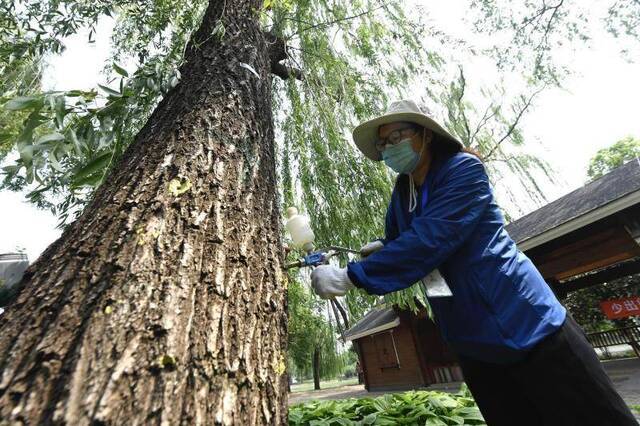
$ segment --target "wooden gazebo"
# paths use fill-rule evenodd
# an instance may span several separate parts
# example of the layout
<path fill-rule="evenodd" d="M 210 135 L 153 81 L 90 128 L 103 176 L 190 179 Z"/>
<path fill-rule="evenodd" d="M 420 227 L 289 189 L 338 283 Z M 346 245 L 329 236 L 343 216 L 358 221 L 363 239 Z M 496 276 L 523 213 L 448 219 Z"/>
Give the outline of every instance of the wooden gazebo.
<path fill-rule="evenodd" d="M 558 296 L 562 298 L 569 292 L 640 272 L 640 160 L 633 160 L 594 181 L 543 207 L 509 224 L 506 229 L 522 251 L 532 260 Z"/>

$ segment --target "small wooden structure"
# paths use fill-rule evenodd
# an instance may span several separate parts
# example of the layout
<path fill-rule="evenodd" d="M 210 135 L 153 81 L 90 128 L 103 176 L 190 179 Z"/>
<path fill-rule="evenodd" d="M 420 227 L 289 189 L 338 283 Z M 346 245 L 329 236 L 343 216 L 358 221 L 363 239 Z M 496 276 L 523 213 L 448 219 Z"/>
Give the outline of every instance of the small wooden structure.
<path fill-rule="evenodd" d="M 453 356 L 441 339 L 435 324 L 428 317 L 424 308 L 416 314 L 393 307 L 385 307 L 370 311 L 366 316 L 345 333 L 345 338 L 353 343 L 359 355 L 359 361 L 363 372 L 365 387 L 368 391 L 416 389 L 435 383 L 442 383 L 463 380 L 462 373 Z"/>
<path fill-rule="evenodd" d="M 545 279 L 561 299 L 569 292 L 640 272 L 640 159 L 631 161 L 590 183 L 509 224 L 506 229 L 518 246 L 535 264 Z"/>

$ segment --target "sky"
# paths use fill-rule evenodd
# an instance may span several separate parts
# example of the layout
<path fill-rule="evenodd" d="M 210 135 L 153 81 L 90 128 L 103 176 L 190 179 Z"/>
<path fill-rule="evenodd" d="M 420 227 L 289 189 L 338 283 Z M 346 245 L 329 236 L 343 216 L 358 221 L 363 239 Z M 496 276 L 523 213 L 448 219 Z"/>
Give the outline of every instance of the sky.
<path fill-rule="evenodd" d="M 535 107 L 522 122 L 522 131 L 534 152 L 550 163 L 556 172 L 558 179 L 544 187 L 549 202 L 585 184 L 588 161 L 597 151 L 628 135 L 640 137 L 640 121 L 638 111 L 640 64 L 627 62 L 619 56 L 620 43 L 602 31 L 595 31 L 589 48 L 581 48 L 569 58 L 575 73 L 566 83 L 564 88 L 547 89 L 537 100 Z M 90 89 L 105 81 L 101 71 L 109 54 L 109 34 L 113 25 L 111 20 L 102 20 L 98 29 L 96 43 L 88 46 L 86 32 L 73 36 L 66 41 L 66 50 L 60 57 L 49 58 L 42 84 L 49 90 Z M 41 252 L 60 235 L 55 217 L 46 211 L 39 210 L 25 202 L 23 194 L 1 191 L 0 196 L 0 253 L 24 249 L 31 261 L 35 261 Z M 463 2 L 442 2 L 430 2 L 430 15 L 437 23 L 455 31 L 465 29 Z"/>
<path fill-rule="evenodd" d="M 629 135 L 640 137 L 640 121 L 638 114 L 640 63 L 628 63 L 619 53 L 624 46 L 638 52 L 639 44 L 630 47 L 627 41 L 617 40 L 605 31 L 601 20 L 609 3 L 595 0 L 583 0 L 583 6 L 591 14 L 588 28 L 584 28 L 592 37 L 588 45 L 574 44 L 578 49 L 574 52 L 567 47 L 561 55 L 563 62 L 570 65 L 573 73 L 563 84 L 562 88 L 546 89 L 535 101 L 534 109 L 528 112 L 521 125 L 529 149 L 550 163 L 558 177 L 555 184 L 544 186 L 545 194 L 551 201 L 583 185 L 587 180 L 586 173 L 589 161 L 599 149 L 604 148 Z M 471 23 L 466 20 L 466 2 L 452 2 L 429 2 L 428 14 L 438 27 L 447 29 L 449 34 L 468 40 L 476 39 L 479 46 L 485 41 L 493 42 L 491 38 L 474 36 L 470 31 Z M 465 74 L 468 80 L 480 80 L 481 85 L 485 73 L 486 86 L 492 83 L 492 70 L 482 66 L 470 67 L 475 61 L 467 59 L 465 64 Z"/>

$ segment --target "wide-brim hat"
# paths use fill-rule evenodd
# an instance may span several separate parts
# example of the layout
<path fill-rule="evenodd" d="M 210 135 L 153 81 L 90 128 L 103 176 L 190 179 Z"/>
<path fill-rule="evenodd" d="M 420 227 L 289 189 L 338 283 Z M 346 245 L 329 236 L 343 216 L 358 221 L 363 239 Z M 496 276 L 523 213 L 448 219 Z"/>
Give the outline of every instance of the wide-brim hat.
<path fill-rule="evenodd" d="M 458 139 L 453 136 L 434 120 L 421 110 L 415 102 L 411 100 L 400 100 L 391 103 L 388 108 L 385 114 L 365 122 L 357 126 L 353 132 L 353 138 L 356 145 L 365 156 L 375 161 L 382 161 L 382 154 L 376 149 L 376 143 L 379 138 L 378 133 L 378 128 L 382 125 L 398 122 L 409 122 L 414 123 L 429 129 L 443 137 L 441 140 L 445 143 L 451 144 L 454 149 L 462 149 L 463 145 Z"/>

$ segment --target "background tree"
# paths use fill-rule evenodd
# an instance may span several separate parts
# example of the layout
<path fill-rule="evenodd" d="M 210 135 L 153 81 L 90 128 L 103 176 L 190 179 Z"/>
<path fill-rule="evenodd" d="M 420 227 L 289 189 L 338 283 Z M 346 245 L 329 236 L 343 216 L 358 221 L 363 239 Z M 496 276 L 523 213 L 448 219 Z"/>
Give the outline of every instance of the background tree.
<path fill-rule="evenodd" d="M 382 111 L 389 96 L 402 97 L 409 83 L 419 81 L 435 101 L 451 90 L 447 85 L 450 80 L 440 51 L 448 51 L 446 44 L 458 46 L 456 41 L 442 36 L 442 31 L 419 21 L 421 14 L 406 15 L 397 2 L 369 1 L 331 5 L 286 1 L 264 3 L 262 19 L 266 29 L 286 41 L 287 49 L 279 49 L 278 73 L 282 76 L 304 67 L 306 79 L 275 81 L 276 109 L 280 104 L 288 113 L 275 115 L 279 137 L 283 179 L 287 174 L 302 178 L 294 187 L 302 191 L 301 200 L 314 215 L 314 226 L 336 230 L 332 223 L 358 221 L 361 226 L 350 229 L 380 227 L 379 213 L 386 202 L 390 179 L 381 167 L 370 164 L 352 149 L 344 149 L 344 131 L 360 121 Z M 194 30 L 206 2 L 201 0 L 194 3 L 168 6 L 165 2 L 114 4 L 99 3 L 52 12 L 53 4 L 27 1 L 14 19 L 24 27 L 36 19 L 40 30 L 28 34 L 30 40 L 40 37 L 41 42 L 29 44 L 30 48 L 47 51 L 60 48 L 62 36 L 76 31 L 81 22 L 93 28 L 101 13 L 118 16 L 113 38 L 114 48 L 113 62 L 132 63 L 139 69 L 132 73 L 117 65 L 108 64 L 117 87 L 104 85 L 97 91 L 46 94 L 41 100 L 11 104 L 12 108 L 30 111 L 33 119 L 28 122 L 22 135 L 18 135 L 18 151 L 24 154 L 20 161 L 6 168 L 5 187 L 16 189 L 36 183 L 29 197 L 40 206 L 50 208 L 66 223 L 78 213 L 105 176 L 105 172 L 121 155 L 159 100 L 181 78 L 176 72 L 188 35 Z M 33 144 L 29 136 L 46 123 L 55 129 L 42 143 Z M 511 171 L 524 177 L 540 165 L 533 161 L 521 162 Z M 477 120 L 485 126 L 511 119 L 490 114 Z M 518 144 L 516 121 L 512 130 L 502 145 Z M 475 145 L 489 151 L 495 147 L 484 138 L 479 138 Z M 358 235 L 347 239 L 359 244 L 365 239 Z M 509 156 L 498 160 L 514 163 Z M 313 200 L 303 194 L 318 194 Z M 332 190 L 338 185 L 342 194 Z M 214 30 L 224 34 L 223 27 Z M 405 58 L 400 63 L 394 57 Z"/>
<path fill-rule="evenodd" d="M 600 302 L 606 300 L 617 299 L 640 294 L 640 275 L 636 274 L 631 276 L 622 278 L 569 293 L 563 302 L 577 322 L 588 332 L 594 332 L 607 330 L 635 324 L 632 318 L 628 318 L 609 320 L 600 308 Z"/>
<path fill-rule="evenodd" d="M 502 85 L 482 89 L 484 105 L 478 106 L 469 101 L 467 92 L 469 83 L 461 65 L 457 78 L 450 83 L 449 90 L 441 95 L 441 102 L 446 108 L 446 124 L 453 134 L 457 135 L 464 145 L 478 153 L 486 166 L 492 183 L 502 203 L 507 220 L 519 216 L 536 207 L 543 205 L 547 201 L 540 184 L 542 180 L 553 181 L 555 176 L 549 165 L 543 160 L 525 151 L 525 139 L 519 127 L 527 112 L 532 108 L 536 98 L 548 86 L 545 82 L 526 88 L 525 93 L 521 93 L 510 99 Z M 517 181 L 518 185 L 501 185 L 507 178 L 509 182 Z"/>
<path fill-rule="evenodd" d="M 629 161 L 640 158 L 640 140 L 636 139 L 631 136 L 627 136 L 609 147 L 599 150 L 590 161 L 587 173 L 590 179 L 594 180 Z"/>
<path fill-rule="evenodd" d="M 5 8 L 10 8 L 10 5 L 3 5 L 0 11 L 0 103 L 4 104 L 13 97 L 31 94 L 39 90 L 42 71 L 41 62 L 41 56 L 36 52 L 31 55 L 25 55 L 24 48 L 20 48 L 20 32 L 11 14 L 7 12 Z M 12 136 L 18 133 L 25 116 L 24 114 L 13 114 L 3 108 L 0 112 L 0 162 L 13 147 L 14 140 Z"/>
<path fill-rule="evenodd" d="M 104 181 L 80 216 L 25 274 L 19 295 L 0 318 L 0 418 L 8 421 L 38 424 L 176 423 L 275 424 L 286 423 L 285 370 L 286 320 L 284 291 L 282 287 L 280 218 L 277 200 L 268 45 L 255 13 L 262 3 L 247 1 L 235 2 L 232 9 L 223 1 L 212 0 L 185 53 L 181 82 L 170 90 Z M 226 28 L 224 37 L 212 32 L 217 25 Z M 55 136 L 35 143 L 43 146 Z"/>
<path fill-rule="evenodd" d="M 296 280 L 292 280 L 288 287 L 289 317 L 288 327 L 289 337 L 288 341 L 289 361 L 292 375 L 301 380 L 314 376 L 314 389 L 320 389 L 320 379 L 334 378 L 344 370 L 347 353 L 337 353 L 336 329 L 329 321 L 327 315 L 322 313 L 326 305 L 310 295 L 306 285 Z"/>
<path fill-rule="evenodd" d="M 0 61 L 0 102 L 4 104 L 14 97 L 29 94 L 39 89 L 41 74 L 41 67 L 39 59 L 13 57 Z M 22 121 L 26 118 L 26 114 L 14 113 L 3 108 L 0 112 L 0 163 L 14 146 L 14 141 L 13 136 L 21 130 Z"/>

